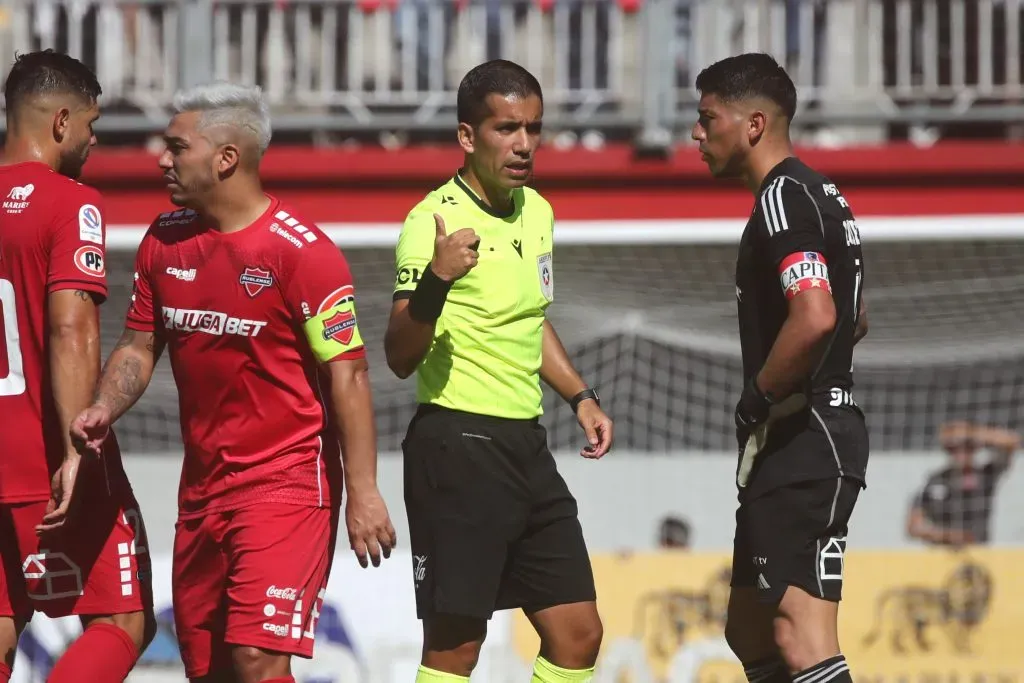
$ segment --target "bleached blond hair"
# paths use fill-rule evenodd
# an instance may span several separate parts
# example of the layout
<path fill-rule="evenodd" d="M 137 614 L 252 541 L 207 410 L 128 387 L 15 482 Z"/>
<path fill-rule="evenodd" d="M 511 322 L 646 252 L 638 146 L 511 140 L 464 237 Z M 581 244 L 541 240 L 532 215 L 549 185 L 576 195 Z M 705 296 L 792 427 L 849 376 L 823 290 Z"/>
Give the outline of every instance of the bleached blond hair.
<path fill-rule="evenodd" d="M 238 130 L 255 138 L 261 157 L 267 149 L 272 137 L 271 119 L 268 105 L 259 86 L 246 86 L 225 82 L 213 82 L 177 92 L 172 100 L 175 113 L 200 112 L 199 129 L 217 126 L 226 127 Z"/>

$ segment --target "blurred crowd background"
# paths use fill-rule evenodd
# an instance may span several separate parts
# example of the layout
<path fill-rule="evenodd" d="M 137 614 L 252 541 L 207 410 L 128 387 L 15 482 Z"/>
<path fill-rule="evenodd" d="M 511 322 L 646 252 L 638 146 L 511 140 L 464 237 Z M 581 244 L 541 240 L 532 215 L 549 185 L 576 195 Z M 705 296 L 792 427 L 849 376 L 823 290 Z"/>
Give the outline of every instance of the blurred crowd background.
<path fill-rule="evenodd" d="M 518 61 L 536 73 L 545 87 L 552 138 L 560 145 L 600 146 L 605 140 L 626 137 L 656 146 L 669 143 L 692 119 L 693 81 L 701 66 L 738 51 L 771 51 L 787 68 L 800 88 L 802 138 L 821 146 L 909 138 L 924 143 L 947 136 L 992 138 L 1018 135 L 1021 106 L 1021 5 L 1015 0 L 67 0 L 1 0 L 0 5 L 0 51 L 4 54 L 48 45 L 80 55 L 97 69 L 105 89 L 107 112 L 119 114 L 103 126 L 119 138 L 160 127 L 175 88 L 212 77 L 262 84 L 275 106 L 277 131 L 326 139 L 384 132 L 384 143 L 398 146 L 447 130 L 458 80 L 474 64 L 500 55 Z"/>

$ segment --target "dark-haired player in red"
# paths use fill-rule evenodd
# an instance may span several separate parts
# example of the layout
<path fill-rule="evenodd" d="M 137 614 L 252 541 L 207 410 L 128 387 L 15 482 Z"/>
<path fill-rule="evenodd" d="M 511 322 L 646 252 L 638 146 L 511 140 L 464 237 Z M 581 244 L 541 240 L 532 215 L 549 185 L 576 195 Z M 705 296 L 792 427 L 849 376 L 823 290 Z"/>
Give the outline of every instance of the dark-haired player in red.
<path fill-rule="evenodd" d="M 268 110 L 259 89 L 218 83 L 178 94 L 160 162 L 174 204 L 185 208 L 159 216 L 141 243 L 136 260 L 135 287 L 124 334 L 104 368 L 96 401 L 75 423 L 75 434 L 93 448 L 145 390 L 161 350 L 167 346 L 179 395 L 185 456 L 180 486 L 172 578 L 176 628 L 186 672 L 194 682 L 292 683 L 290 656 L 311 657 L 316 625 L 329 573 L 342 497 L 342 460 L 347 491 L 346 519 L 350 544 L 364 567 L 369 555 L 375 567 L 395 544 L 395 533 L 376 483 L 376 437 L 367 363 L 357 323 L 352 279 L 345 258 L 324 233 L 289 205 L 263 193 L 258 168 L 271 134 Z"/>
<path fill-rule="evenodd" d="M 98 305 L 106 298 L 103 209 L 100 194 L 76 181 L 96 140 L 91 127 L 99 115 L 97 99 L 101 91 L 93 73 L 77 60 L 50 50 L 19 55 L 5 83 L 7 133 L 0 168 L 0 441 L 0 671 L 0 681 L 9 681 L 20 634 L 35 610 L 53 617 L 79 615 L 85 631 L 60 659 L 49 677 L 50 682 L 91 681 L 114 683 L 124 680 L 154 633 L 149 565 L 140 513 L 124 471 L 114 435 L 105 441 L 98 458 L 79 456 L 68 435 L 71 422 L 91 401 L 100 365 Z"/>

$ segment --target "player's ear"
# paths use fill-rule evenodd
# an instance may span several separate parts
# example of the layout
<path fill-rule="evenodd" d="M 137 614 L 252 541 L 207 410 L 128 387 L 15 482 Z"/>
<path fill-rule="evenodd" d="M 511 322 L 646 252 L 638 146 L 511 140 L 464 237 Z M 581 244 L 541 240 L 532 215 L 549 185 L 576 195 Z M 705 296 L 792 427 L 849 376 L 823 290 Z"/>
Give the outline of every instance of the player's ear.
<path fill-rule="evenodd" d="M 458 142 L 465 153 L 469 154 L 473 153 L 475 144 L 475 129 L 469 124 L 464 122 L 460 122 L 457 131 Z"/>
<path fill-rule="evenodd" d="M 240 157 L 238 147 L 233 144 L 225 144 L 220 148 L 219 152 L 216 156 L 217 164 L 216 170 L 220 176 L 224 177 L 231 174 L 238 166 Z"/>
<path fill-rule="evenodd" d="M 766 130 L 767 124 L 767 117 L 764 111 L 759 109 L 754 109 L 747 118 L 748 139 L 751 146 L 755 146 Z"/>
<path fill-rule="evenodd" d="M 55 112 L 53 120 L 53 129 L 52 129 L 54 140 L 59 143 L 63 142 L 64 138 L 67 136 L 70 125 L 71 112 L 69 108 L 65 107 L 61 107 Z"/>

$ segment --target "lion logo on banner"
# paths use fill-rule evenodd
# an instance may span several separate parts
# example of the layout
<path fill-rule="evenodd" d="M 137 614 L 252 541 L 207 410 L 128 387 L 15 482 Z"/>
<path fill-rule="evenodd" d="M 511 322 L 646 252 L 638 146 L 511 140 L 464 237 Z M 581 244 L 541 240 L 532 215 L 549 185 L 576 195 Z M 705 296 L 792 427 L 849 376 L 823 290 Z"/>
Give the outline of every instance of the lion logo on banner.
<path fill-rule="evenodd" d="M 991 601 L 993 586 L 991 574 L 985 566 L 972 562 L 966 562 L 955 569 L 942 587 L 906 586 L 889 589 L 881 593 L 876 600 L 875 619 L 872 628 L 862 641 L 866 648 L 873 647 L 887 628 L 893 651 L 902 654 L 908 652 L 908 638 L 918 652 L 929 652 L 936 644 L 926 636 L 932 631 L 945 632 L 955 652 L 963 654 L 971 652 L 970 634 L 987 616 Z"/>
<path fill-rule="evenodd" d="M 634 625 L 634 637 L 639 641 L 647 643 L 651 656 L 664 660 L 670 658 L 683 644 L 693 630 L 713 631 L 717 634 L 723 633 L 725 624 L 730 588 L 731 568 L 724 568 L 711 576 L 703 590 L 692 591 L 676 589 L 667 589 L 648 593 L 639 599 L 636 607 Z"/>

